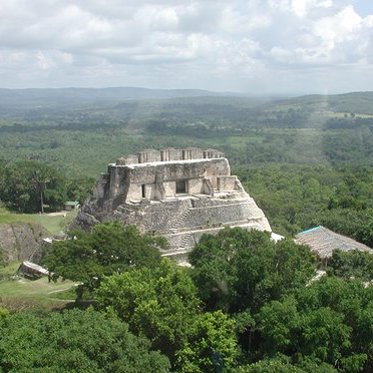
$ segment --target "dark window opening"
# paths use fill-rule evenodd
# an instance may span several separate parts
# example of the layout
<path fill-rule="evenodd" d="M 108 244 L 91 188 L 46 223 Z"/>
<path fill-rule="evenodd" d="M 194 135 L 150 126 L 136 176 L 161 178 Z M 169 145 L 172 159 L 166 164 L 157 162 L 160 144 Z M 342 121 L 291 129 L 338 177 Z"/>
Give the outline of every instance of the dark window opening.
<path fill-rule="evenodd" d="M 183 194 L 187 193 L 186 186 L 186 181 L 184 180 L 178 180 L 180 181 L 176 181 L 176 194 Z"/>
<path fill-rule="evenodd" d="M 146 187 L 144 183 L 141 187 L 142 194 L 142 198 L 146 198 L 146 188 L 144 187 Z"/>

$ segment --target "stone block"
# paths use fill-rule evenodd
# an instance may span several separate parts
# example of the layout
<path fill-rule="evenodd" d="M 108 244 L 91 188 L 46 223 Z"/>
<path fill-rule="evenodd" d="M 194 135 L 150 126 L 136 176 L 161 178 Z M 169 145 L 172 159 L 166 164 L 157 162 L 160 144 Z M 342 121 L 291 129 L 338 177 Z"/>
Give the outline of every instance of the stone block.
<path fill-rule="evenodd" d="M 197 179 L 189 179 L 188 182 L 188 193 L 191 194 L 200 194 L 202 191 L 203 183 L 203 179 L 201 178 Z"/>
<path fill-rule="evenodd" d="M 124 157 L 125 165 L 134 164 L 140 163 L 139 162 L 139 155 L 137 154 L 130 154 L 132 155 L 128 155 Z"/>
<path fill-rule="evenodd" d="M 166 197 L 174 197 L 176 193 L 176 182 L 174 181 L 170 181 L 168 182 L 164 182 L 165 193 Z"/>
<path fill-rule="evenodd" d="M 131 184 L 128 191 L 126 200 L 131 201 L 140 201 L 142 198 L 142 184 Z"/>
<path fill-rule="evenodd" d="M 160 162 L 161 160 L 161 154 L 159 150 L 149 149 L 147 150 L 145 150 L 139 153 L 139 163 L 143 163 Z"/>
<path fill-rule="evenodd" d="M 204 157 L 203 150 L 196 148 L 189 147 L 182 150 L 183 161 L 184 160 L 203 159 Z"/>
<path fill-rule="evenodd" d="M 160 154 L 161 152 L 161 161 L 169 161 L 182 160 L 182 150 L 180 149 L 168 148 L 164 148 L 166 149 L 161 149 Z"/>
<path fill-rule="evenodd" d="M 219 150 L 213 149 L 208 149 L 203 152 L 204 158 L 210 159 L 215 158 L 220 158 L 224 157 L 224 153 L 220 152 Z"/>
<path fill-rule="evenodd" d="M 227 191 L 233 191 L 235 188 L 237 177 L 235 176 L 219 176 L 217 179 L 217 187 L 220 192 Z"/>

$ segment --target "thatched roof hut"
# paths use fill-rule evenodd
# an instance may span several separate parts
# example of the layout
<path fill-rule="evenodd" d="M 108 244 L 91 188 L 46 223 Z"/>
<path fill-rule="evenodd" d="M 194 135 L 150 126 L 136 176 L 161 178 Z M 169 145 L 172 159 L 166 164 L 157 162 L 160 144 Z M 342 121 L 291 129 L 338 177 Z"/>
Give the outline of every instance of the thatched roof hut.
<path fill-rule="evenodd" d="M 297 243 L 309 246 L 313 252 L 314 252 L 322 259 L 326 259 L 332 256 L 333 251 L 337 249 L 344 251 L 356 250 L 369 252 L 373 254 L 373 249 L 348 237 L 342 235 L 334 232 L 322 226 L 317 226 L 299 233 L 295 236 L 295 240 Z"/>
<path fill-rule="evenodd" d="M 36 264 L 29 261 L 23 261 L 18 270 L 18 272 L 22 273 L 25 277 L 27 277 L 31 279 L 37 279 L 44 276 L 48 276 L 49 275 L 49 271 L 41 266 Z"/>

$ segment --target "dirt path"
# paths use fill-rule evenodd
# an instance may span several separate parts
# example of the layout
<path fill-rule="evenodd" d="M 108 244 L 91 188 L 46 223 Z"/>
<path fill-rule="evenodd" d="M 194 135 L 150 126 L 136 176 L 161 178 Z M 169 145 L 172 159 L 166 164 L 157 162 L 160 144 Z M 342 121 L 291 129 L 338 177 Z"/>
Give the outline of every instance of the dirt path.
<path fill-rule="evenodd" d="M 48 292 L 48 294 L 50 294 L 62 292 L 66 291 L 75 286 L 76 285 L 71 286 L 71 284 L 69 287 L 55 290 Z"/>
<path fill-rule="evenodd" d="M 66 216 L 68 212 L 66 211 L 60 211 L 58 212 L 46 213 L 43 215 L 50 216 L 64 216 L 64 217 Z"/>

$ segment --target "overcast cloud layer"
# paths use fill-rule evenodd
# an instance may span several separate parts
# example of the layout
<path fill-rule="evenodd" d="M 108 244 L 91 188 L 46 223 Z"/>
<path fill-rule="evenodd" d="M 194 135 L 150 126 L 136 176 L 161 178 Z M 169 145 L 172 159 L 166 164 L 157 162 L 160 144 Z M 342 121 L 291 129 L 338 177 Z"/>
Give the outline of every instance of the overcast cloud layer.
<path fill-rule="evenodd" d="M 33 87 L 69 87 L 140 86 L 154 88 L 198 88 L 222 91 L 237 91 L 253 93 L 274 93 L 341 92 L 373 89 L 373 0 L 202 0 L 198 1 L 176 0 L 63 0 L 0 0 L 0 87 L 16 88 Z"/>

